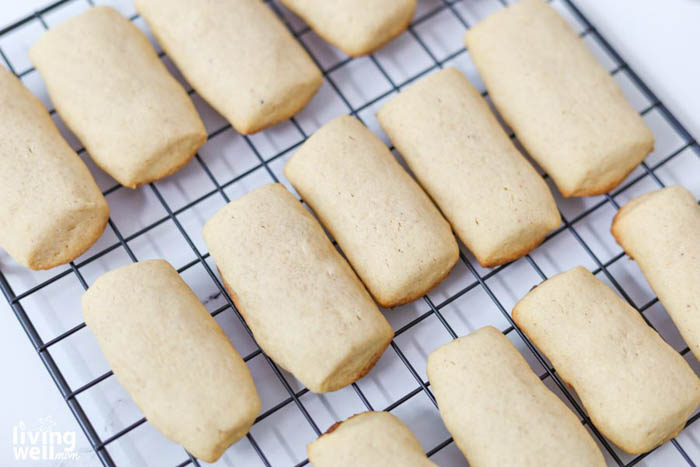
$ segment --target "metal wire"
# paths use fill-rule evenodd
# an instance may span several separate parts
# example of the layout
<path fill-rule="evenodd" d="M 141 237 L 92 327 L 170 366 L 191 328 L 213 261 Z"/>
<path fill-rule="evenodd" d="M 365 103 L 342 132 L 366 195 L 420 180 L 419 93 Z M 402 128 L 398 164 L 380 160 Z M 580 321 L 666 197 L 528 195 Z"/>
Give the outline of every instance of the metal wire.
<path fill-rule="evenodd" d="M 219 195 L 225 202 L 231 201 L 224 190 L 262 167 L 274 182 L 279 180 L 269 164 L 295 150 L 309 136 L 294 117 L 290 120 L 301 139 L 266 159 L 249 136 L 243 137 L 258 163 L 225 183 L 219 183 L 204 159 L 197 153 L 195 159 L 215 188 L 177 209 L 172 208 L 154 183 L 148 187 L 167 214 L 148 225 L 127 236 L 123 236 L 112 218 L 108 225 L 118 241 L 77 263 L 71 262 L 68 268 L 17 294 L 0 269 L 0 288 L 56 385 L 101 462 L 107 466 L 115 465 L 108 449 L 110 444 L 147 422 L 143 417 L 105 439 L 100 438 L 76 397 L 114 376 L 110 370 L 77 388 L 71 388 L 50 353 L 51 346 L 68 339 L 86 326 L 83 322 L 47 341 L 43 340 L 20 302 L 62 278 L 74 274 L 84 289 L 89 287 L 81 272 L 82 268 L 113 251 L 123 249 L 132 262 L 138 260 L 129 243 L 169 220 L 174 224 L 196 258 L 178 269 L 180 274 L 200 263 L 227 303 L 212 312 L 214 316 L 226 312 L 233 313 L 252 340 L 253 335 L 207 261 L 209 254 L 199 250 L 177 217 L 205 200 Z M 700 157 L 699 145 L 605 39 L 588 21 L 570 0 L 561 1 L 584 27 L 581 36 L 592 35 L 618 65 L 610 73 L 614 75 L 623 70 L 652 105 L 640 112 L 644 114 L 656 108 L 686 143 L 653 165 L 642 163 L 644 173 L 633 178 L 592 206 L 570 219 L 561 213 L 563 224 L 545 239 L 545 243 L 564 232 L 569 232 L 595 264 L 594 274 L 602 273 L 622 296 L 648 321 L 643 312 L 657 302 L 657 297 L 640 307 L 636 306 L 627 292 L 609 271 L 610 267 L 626 255 L 620 253 L 603 263 L 578 232 L 575 225 L 606 205 L 619 209 L 615 198 L 648 176 L 660 187 L 665 186 L 655 172 L 689 147 Z M 509 324 L 504 335 L 515 331 L 545 370 L 540 376 L 542 380 L 551 379 L 617 465 L 630 467 L 642 460 L 648 453 L 636 457 L 625 464 L 606 439 L 599 433 L 583 409 L 540 352 L 518 328 L 487 282 L 511 266 L 512 262 L 493 269 L 481 275 L 464 253 L 460 253 L 460 260 L 474 278 L 468 285 L 437 304 L 428 296 L 422 297 L 429 309 L 395 331 L 395 338 L 434 315 L 453 339 L 458 336 L 441 310 L 473 289 L 479 288 L 483 290 Z M 414 19 L 407 32 L 430 58 L 431 64 L 402 82 L 395 82 L 374 54 L 369 56 L 371 62 L 392 88 L 354 108 L 331 74 L 354 60 L 348 57 L 325 69 L 314 54 L 299 40 L 323 72 L 325 79 L 346 107 L 347 112 L 361 120 L 361 112 L 410 83 L 443 66 L 467 51 L 462 47 L 440 60 L 415 28 L 442 12 L 450 12 L 466 29 L 470 26 L 457 7 L 462 0 L 441 0 L 438 5 Z M 244 357 L 245 362 L 261 355 L 286 391 L 287 397 L 258 416 L 256 424 L 291 404 L 295 405 L 313 431 L 318 435 L 322 431 L 301 400 L 309 389 L 294 391 L 281 370 L 256 344 L 256 349 Z M 390 346 L 415 380 L 416 385 L 386 407 L 378 409 L 392 411 L 422 392 L 437 407 L 429 382 L 424 380 L 394 338 Z M 75 0 L 58 0 L 0 30 L 0 38 L 34 21 L 49 29 L 42 16 L 57 8 Z M 261 462 L 268 467 L 271 463 L 250 432 L 246 437 Z M 277 13 L 297 39 L 309 33 L 308 27 L 295 32 L 274 2 L 268 1 L 269 6 Z M 21 78 L 34 69 L 17 70 L 0 47 L 0 57 L 14 74 Z M 358 398 L 367 410 L 376 410 L 356 383 L 351 385 Z M 526 255 L 525 260 L 542 281 L 547 276 L 531 255 Z M 675 438 L 671 442 L 689 466 L 695 463 Z M 427 451 L 431 457 L 453 442 L 449 437 Z M 183 461 L 177 465 L 199 464 L 193 456 L 185 451 Z M 232 128 L 227 124 L 209 134 L 210 139 Z M 104 191 L 107 195 L 123 188 L 118 184 Z M 688 420 L 687 425 L 695 422 L 700 413 Z M 297 465 L 307 465 L 307 459 Z M 680 354 L 689 352 L 687 347 Z"/>

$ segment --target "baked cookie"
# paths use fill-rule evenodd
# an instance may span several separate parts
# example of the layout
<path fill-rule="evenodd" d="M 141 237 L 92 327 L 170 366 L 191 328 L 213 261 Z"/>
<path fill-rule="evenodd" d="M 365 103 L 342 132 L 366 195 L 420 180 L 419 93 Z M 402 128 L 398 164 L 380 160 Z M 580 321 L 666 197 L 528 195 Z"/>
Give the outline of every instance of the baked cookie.
<path fill-rule="evenodd" d="M 349 265 L 333 246 L 320 225 L 295 197 L 279 184 L 270 184 L 258 188 L 222 208 L 204 227 L 203 236 L 231 297 L 252 331 L 258 344 L 272 360 L 291 373 L 311 391 L 319 393 L 338 390 L 364 376 L 374 365 L 391 341 L 393 330 Z"/>
<path fill-rule="evenodd" d="M 41 103 L 17 78 L 4 68 L 0 66 L 0 226 L 0 245 L 19 263 L 32 269 L 47 269 L 72 261 L 88 249 L 102 234 L 109 217 L 108 205 L 86 166 L 61 136 L 53 121 Z"/>
<path fill-rule="evenodd" d="M 540 0 L 523 0 L 497 12 L 466 32 L 465 42 L 471 58 L 478 70 L 498 111 L 532 157 L 552 178 L 564 197 L 599 195 L 612 190 L 653 150 L 654 136 L 641 117 L 627 101 L 612 77 L 597 61 L 577 34 L 553 8 Z"/>
<path fill-rule="evenodd" d="M 249 370 L 224 333 L 193 292 L 168 262 L 161 260 L 148 260 L 119 268 L 103 275 L 87 290 L 82 299 L 83 315 L 118 380 L 151 423 L 167 438 L 180 444 L 195 456 L 208 462 L 215 462 L 228 447 L 246 434 L 260 411 L 260 401 Z"/>
<path fill-rule="evenodd" d="M 172 174 L 187 164 L 207 137 L 203 123 L 184 89 L 169 73 L 144 34 L 132 23 L 110 7 L 98 6 L 70 19 L 47 32 L 30 50 L 30 58 L 44 79 L 52 101 L 61 117 L 80 140 L 96 164 L 123 185 L 131 188 L 160 179 Z"/>
<path fill-rule="evenodd" d="M 629 454 L 639 454 L 650 450 L 679 434 L 700 401 L 700 382 L 686 361 L 651 328 L 644 321 L 638 312 L 586 269 L 580 266 L 566 272 L 553 276 L 529 292 L 513 309 L 513 318 L 517 324 L 550 360 L 560 377 L 575 389 L 595 426 L 608 438 Z"/>
<path fill-rule="evenodd" d="M 514 260 L 528 253 L 541 243 L 547 234 L 561 223 L 556 204 L 546 183 L 514 146 L 499 124 L 480 94 L 459 71 L 453 68 L 446 68 L 423 79 L 399 94 L 381 108 L 377 116 L 382 127 L 403 157 L 419 182 L 440 208 L 458 236 L 484 267 L 492 267 Z"/>
<path fill-rule="evenodd" d="M 363 412 L 331 426 L 329 430 L 307 446 L 309 462 L 315 467 L 347 467 L 362 466 L 385 467 L 437 467 L 426 456 L 420 444 L 408 427 L 396 417 L 388 412 Z"/>
<path fill-rule="evenodd" d="M 135 0 L 135 6 L 147 22 L 155 37 L 189 82 L 208 103 L 228 120 L 238 132 L 245 134 L 257 132 L 289 118 L 304 107 L 322 84 L 322 75 L 310 57 L 269 7 L 259 0 Z"/>
<path fill-rule="evenodd" d="M 430 199 L 397 161 L 385 145 L 368 129 L 352 116 L 341 116 L 325 125 L 310 137 L 287 163 L 284 169 L 285 175 L 336 240 L 358 275 L 381 306 L 392 307 L 412 301 L 426 293 L 447 276 L 458 259 L 458 246 L 449 226 Z"/>
<path fill-rule="evenodd" d="M 637 262 L 647 280 L 670 315 L 694 355 L 700 360 L 700 207 L 692 194 L 682 186 L 676 185 L 643 195 L 631 201 L 620 209 L 614 219 L 611 230 L 614 237 L 627 254 Z"/>
<path fill-rule="evenodd" d="M 345 54 L 356 57 L 368 54 L 382 47 L 404 31 L 409 24 L 416 6 L 416 0 L 282 0 L 283 4 L 306 21 L 313 30 L 325 40 L 342 50 Z"/>
<path fill-rule="evenodd" d="M 487 326 L 438 348 L 430 354 L 427 364 L 427 373 L 443 419 L 457 445 L 467 458 L 471 466 L 577 466 L 586 467 L 606 465 L 602 454 L 580 421 L 562 401 L 545 386 L 511 342 L 496 328 Z"/>

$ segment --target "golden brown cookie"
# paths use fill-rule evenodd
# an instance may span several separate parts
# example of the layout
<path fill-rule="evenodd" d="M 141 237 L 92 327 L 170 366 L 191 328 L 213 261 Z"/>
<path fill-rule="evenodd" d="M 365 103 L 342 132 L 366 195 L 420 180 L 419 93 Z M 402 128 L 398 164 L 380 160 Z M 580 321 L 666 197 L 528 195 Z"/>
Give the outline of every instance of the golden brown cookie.
<path fill-rule="evenodd" d="M 638 312 L 586 269 L 580 266 L 550 278 L 529 292 L 513 309 L 513 318 L 517 324 L 550 360 L 560 377 L 574 388 L 595 426 L 609 439 L 628 453 L 637 454 L 649 451 L 675 436 L 680 432 L 700 401 L 700 382 L 688 363 L 651 328 L 644 321 Z"/>
<path fill-rule="evenodd" d="M 612 190 L 653 150 L 654 136 L 641 117 L 627 101 L 612 77 L 598 62 L 577 34 L 553 8 L 541 0 L 523 0 L 493 14 L 467 31 L 465 41 L 471 58 L 484 81 L 494 104 L 503 118 L 535 161 L 549 174 L 565 197 L 598 195 Z"/>
<path fill-rule="evenodd" d="M 694 355 L 700 359 L 700 207 L 692 194 L 682 186 L 675 185 L 637 197 L 621 208 L 614 219 L 611 230 L 613 235 L 628 255 L 638 263 L 650 285 L 670 315 Z"/>
<path fill-rule="evenodd" d="M 266 4 L 259 0 L 136 0 L 135 4 L 160 44 L 188 81 L 207 102 L 227 119 L 238 132 L 245 134 L 254 133 L 289 118 L 304 107 L 321 85 L 323 76 L 310 57 Z"/>
<path fill-rule="evenodd" d="M 416 0 L 282 0 L 283 4 L 306 21 L 317 34 L 350 56 L 360 56 L 368 54 L 380 48 L 403 32 L 409 24 L 416 6 Z"/>
<path fill-rule="evenodd" d="M 117 378 L 147 418 L 164 436 L 180 444 L 195 456 L 208 462 L 215 462 L 228 447 L 246 434 L 260 411 L 260 402 L 250 371 L 223 331 L 174 268 L 165 260 L 149 260 L 122 267 L 102 275 L 85 293 L 82 300 L 84 318 Z"/>
<path fill-rule="evenodd" d="M 97 6 L 49 30 L 30 50 L 30 57 L 46 83 L 51 99 L 61 117 L 80 140 L 96 164 L 123 185 L 131 188 L 160 179 L 172 174 L 187 164 L 207 138 L 204 126 L 195 108 L 184 89 L 166 69 L 145 35 L 127 19 L 110 7 Z"/>
<path fill-rule="evenodd" d="M 90 247 L 102 233 L 108 221 L 109 209 L 106 201 L 84 163 L 62 137 L 48 113 L 39 100 L 8 71 L 0 66 L 0 226 L 0 245 L 19 263 L 32 269 L 48 269 L 75 259 Z"/>
<path fill-rule="evenodd" d="M 396 417 L 388 412 L 363 412 L 333 425 L 329 430 L 307 446 L 309 462 L 315 467 L 347 467 L 362 466 L 385 467 L 437 467 L 426 456 L 420 444 L 408 427 Z"/>
<path fill-rule="evenodd" d="M 364 376 L 374 365 L 391 341 L 393 330 L 349 265 L 333 246 L 320 225 L 295 197 L 279 184 L 270 184 L 258 188 L 227 205 L 206 223 L 202 235 L 232 298 L 261 347 L 271 359 L 290 372 L 310 390 L 318 393 L 338 390 Z"/>
<path fill-rule="evenodd" d="M 342 116 L 325 125 L 310 137 L 285 165 L 284 173 L 338 243 L 354 269 L 381 306 L 392 307 L 412 301 L 425 294 L 447 276 L 458 259 L 459 250 L 449 225 L 421 188 L 399 164 L 389 150 L 374 134 L 354 117 Z"/>
<path fill-rule="evenodd" d="M 484 267 L 492 267 L 517 259 L 537 247 L 551 230 L 555 229 L 561 222 L 555 202 L 546 183 L 514 146 L 497 121 L 483 98 L 462 74 L 454 68 L 446 68 L 423 79 L 400 93 L 381 108 L 377 116 L 380 123 L 420 183 L 442 211 L 457 235 Z"/>

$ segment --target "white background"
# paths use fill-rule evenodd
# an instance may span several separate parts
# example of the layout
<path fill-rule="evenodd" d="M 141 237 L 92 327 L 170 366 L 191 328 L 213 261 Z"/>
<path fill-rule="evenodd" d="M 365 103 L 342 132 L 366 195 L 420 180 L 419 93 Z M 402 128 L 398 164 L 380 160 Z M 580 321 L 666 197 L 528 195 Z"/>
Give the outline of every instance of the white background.
<path fill-rule="evenodd" d="M 684 117 L 687 128 L 700 128 L 695 120 L 700 113 L 700 95 L 697 91 L 700 74 L 698 69 L 697 50 L 700 39 L 699 16 L 700 4 L 691 0 L 670 0 L 663 3 L 663 10 L 659 12 L 659 2 L 623 0 L 611 3 L 600 0 L 578 0 L 577 2 L 601 31 L 617 48 L 662 99 L 671 106 L 676 114 Z M 13 459 L 10 449 L 12 426 L 22 420 L 30 427 L 38 424 L 40 419 L 51 416 L 56 424 L 55 430 L 77 431 L 78 448 L 83 452 L 82 460 L 87 466 L 97 462 L 88 443 L 12 312 L 3 300 L 0 304 L 0 367 L 3 383 L 0 389 L 0 465 L 8 465 Z M 0 26 L 7 24 L 46 2 L 38 0 L 12 1 L 0 0 Z M 688 169 L 676 168 L 677 175 L 669 168 L 669 182 L 680 181 L 672 177 L 681 176 L 685 172 L 696 196 L 700 196 L 700 173 L 692 162 Z M 66 299 L 66 303 L 56 303 L 57 309 L 77 306 L 72 295 L 57 293 L 56 300 Z M 689 435 L 696 439 L 684 440 L 684 447 L 691 448 L 697 453 L 697 434 Z M 658 465 L 665 464 L 663 448 L 660 457 L 650 457 L 649 462 Z M 1 256 L 0 263 L 4 272 L 8 261 L 6 256 Z"/>

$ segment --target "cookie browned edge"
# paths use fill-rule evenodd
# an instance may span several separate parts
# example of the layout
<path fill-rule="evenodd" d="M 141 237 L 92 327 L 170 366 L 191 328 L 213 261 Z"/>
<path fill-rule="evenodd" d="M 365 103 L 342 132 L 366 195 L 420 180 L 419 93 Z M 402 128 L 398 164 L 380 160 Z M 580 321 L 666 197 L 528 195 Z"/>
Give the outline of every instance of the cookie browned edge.
<path fill-rule="evenodd" d="M 638 167 L 653 150 L 655 146 L 653 146 L 632 166 L 618 177 L 609 183 L 605 185 L 588 189 L 572 190 L 574 191 L 564 190 L 555 183 L 562 196 L 566 198 L 592 196 L 596 196 L 605 194 L 611 191 L 626 179 L 632 171 Z"/>
<path fill-rule="evenodd" d="M 327 36 L 314 29 L 314 32 L 326 42 L 336 48 L 350 57 L 357 58 L 372 54 L 380 49 L 395 39 L 405 31 L 411 23 L 417 5 L 417 1 L 414 1 L 410 14 L 408 14 L 406 18 L 387 39 L 370 48 L 365 48 L 361 50 L 345 48 L 339 46 L 333 41 L 329 40 Z M 309 22 L 306 18 L 300 16 L 308 25 Z"/>
<path fill-rule="evenodd" d="M 457 245 L 457 254 L 454 261 L 451 266 L 428 287 L 408 295 L 398 300 L 389 302 L 390 301 L 383 301 L 375 297 L 378 304 L 383 308 L 391 308 L 407 304 L 418 299 L 423 296 L 425 296 L 436 288 L 447 278 L 454 268 L 459 260 L 460 250 L 456 238 L 455 242 Z"/>
<path fill-rule="evenodd" d="M 181 162 L 172 167 L 158 176 L 152 177 L 134 184 L 126 185 L 122 185 L 128 188 L 135 189 L 143 185 L 151 183 L 170 176 L 174 174 L 186 166 L 194 157 L 197 152 L 206 142 L 208 138 L 206 131 L 200 137 L 201 142 L 198 142 L 195 147 L 188 156 L 184 158 Z M 98 165 L 97 161 L 92 160 Z"/>
<path fill-rule="evenodd" d="M 341 420 L 333 424 L 315 440 L 315 442 L 327 435 L 329 435 L 339 428 L 344 423 L 353 419 L 353 418 L 360 417 L 372 412 L 366 411 L 364 412 L 357 413 L 354 415 L 352 415 L 344 420 Z M 307 447 L 308 450 L 308 444 Z"/>
<path fill-rule="evenodd" d="M 357 413 L 341 421 L 338 421 L 333 424 L 323 433 L 317 437 L 317 439 L 310 443 L 306 445 L 307 457 L 311 456 L 310 455 L 309 447 L 315 442 L 319 440 L 323 437 L 329 435 L 339 428 L 342 424 L 354 418 L 365 415 L 372 412 L 368 411 Z"/>
<path fill-rule="evenodd" d="M 474 256 L 482 267 L 487 268 L 493 268 L 516 260 L 535 250 L 547 237 L 547 235 L 556 229 L 556 228 L 547 231 L 539 238 L 535 239 L 524 247 L 498 260 L 490 261 L 486 261 L 474 252 L 465 244 L 465 245 Z"/>
<path fill-rule="evenodd" d="M 390 42 L 394 40 L 406 30 L 411 23 L 414 14 L 416 9 L 417 1 L 414 1 L 410 12 L 407 16 L 403 23 L 400 24 L 392 33 L 388 38 L 369 49 L 365 49 L 361 54 L 356 51 L 343 51 L 348 55 L 356 58 L 372 54 L 382 48 Z"/>
<path fill-rule="evenodd" d="M 238 128 L 234 127 L 236 131 L 243 135 L 249 135 L 257 133 L 291 118 L 303 109 L 317 93 L 321 86 L 324 78 L 322 72 L 314 62 L 315 67 L 318 71 L 317 77 L 313 84 L 314 90 L 308 94 L 307 98 L 302 101 L 300 101 L 298 105 L 286 112 L 280 114 L 278 117 L 259 125 L 246 126 L 245 128 Z M 310 54 L 306 53 L 312 61 Z"/>
<path fill-rule="evenodd" d="M 639 200 L 646 195 L 642 195 L 630 201 L 619 209 L 615 215 L 612 222 L 611 226 L 610 231 L 612 235 L 615 239 L 618 244 L 625 252 L 630 259 L 635 260 L 629 253 L 625 245 L 621 234 L 619 231 L 618 222 L 622 221 L 622 217 L 626 215 L 632 208 L 639 204 Z M 649 192 L 650 194 L 655 192 Z"/>
<path fill-rule="evenodd" d="M 319 438 L 325 435 L 330 434 L 336 430 L 338 428 L 344 423 L 354 418 L 356 418 L 367 414 L 371 412 L 368 411 L 364 411 L 364 412 L 357 413 L 349 417 L 344 420 L 335 422 L 335 423 L 328 428 L 324 433 L 319 436 Z"/>
<path fill-rule="evenodd" d="M 107 214 L 101 228 L 96 229 L 94 234 L 88 242 L 83 242 L 80 247 L 70 249 L 71 253 L 67 259 L 62 261 L 46 263 L 45 265 L 35 266 L 28 265 L 29 269 L 36 271 L 47 270 L 70 262 L 74 260 L 90 249 L 103 234 L 109 221 L 110 215 L 110 208 L 105 198 L 105 204 L 107 204 Z"/>
<path fill-rule="evenodd" d="M 391 334 L 391 335 L 385 345 L 374 355 L 372 357 L 364 367 L 359 370 L 354 378 L 351 379 L 355 382 L 360 379 L 367 375 L 376 364 L 388 347 L 393 339 L 394 335 L 393 328 Z M 348 383 L 347 385 L 343 386 L 344 387 L 352 383 Z M 378 310 L 379 314 L 381 312 Z"/>
<path fill-rule="evenodd" d="M 227 282 L 219 267 L 217 265 L 217 271 L 222 280 L 225 288 L 229 296 L 233 302 L 236 309 L 240 314 L 246 323 L 246 326 L 248 326 L 247 322 L 248 320 L 246 316 L 245 312 L 242 307 L 241 307 L 236 294 Z M 256 340 L 256 345 L 259 347 Z"/>

